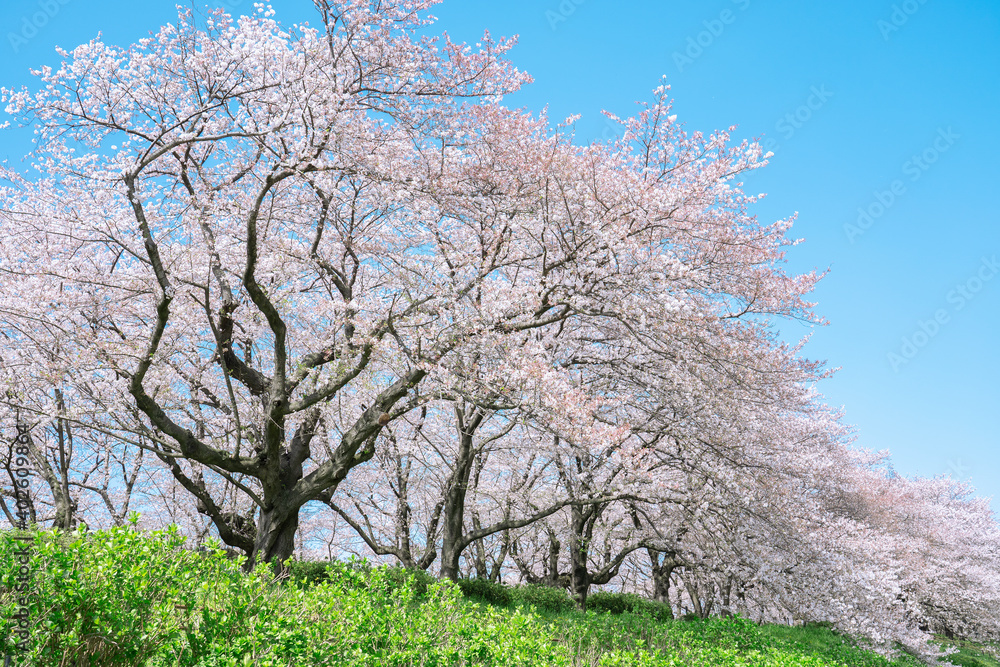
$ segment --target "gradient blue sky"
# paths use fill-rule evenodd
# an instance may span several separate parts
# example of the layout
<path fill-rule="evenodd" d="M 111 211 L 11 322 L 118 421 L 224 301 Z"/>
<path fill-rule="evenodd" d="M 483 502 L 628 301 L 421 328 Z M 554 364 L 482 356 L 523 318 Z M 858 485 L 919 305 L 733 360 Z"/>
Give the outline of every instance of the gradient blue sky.
<path fill-rule="evenodd" d="M 553 121 L 579 112 L 577 135 L 584 141 L 612 132 L 600 114 L 602 108 L 626 115 L 665 75 L 675 97 L 675 111 L 689 130 L 709 131 L 737 124 L 736 138 L 761 137 L 775 152 L 770 165 L 749 178 L 748 191 L 770 193 L 755 212 L 767 221 L 799 213 L 794 233 L 806 241 L 789 252 L 791 270 L 830 269 L 814 297 L 830 325 L 816 329 L 806 353 L 842 369 L 819 387 L 832 405 L 844 405 L 848 422 L 857 426 L 858 445 L 890 451 L 900 474 L 967 478 L 1000 509 L 1000 266 L 1000 215 L 997 211 L 1000 89 L 1000 4 L 995 0 L 852 0 L 825 3 L 751 0 L 652 2 L 597 0 L 447 0 L 433 12 L 454 39 L 475 42 L 487 28 L 494 36 L 520 34 L 520 43 L 510 57 L 536 81 L 508 102 L 537 110 L 547 105 Z M 0 86 L 32 85 L 28 68 L 55 63 L 54 45 L 70 48 L 102 32 L 108 43 L 129 44 L 177 17 L 173 2 L 165 0 L 5 0 L 0 20 Z M 0 159 L 18 160 L 29 148 L 26 132 L 0 131 Z M 288 23 L 315 18 L 309 0 L 275 2 L 279 20 Z M 249 0 L 230 0 L 225 4 L 238 13 L 251 7 Z M 790 323 L 784 333 L 798 338 L 807 328 Z"/>

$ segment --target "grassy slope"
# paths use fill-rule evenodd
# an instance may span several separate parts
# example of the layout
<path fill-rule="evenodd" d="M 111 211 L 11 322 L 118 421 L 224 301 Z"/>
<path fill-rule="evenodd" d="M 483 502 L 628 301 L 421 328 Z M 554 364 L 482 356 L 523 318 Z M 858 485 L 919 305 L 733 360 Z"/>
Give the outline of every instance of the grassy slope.
<path fill-rule="evenodd" d="M 983 646 L 972 642 L 960 641 L 950 641 L 940 638 L 942 645 L 955 647 L 959 649 L 958 653 L 950 655 L 948 659 L 952 664 L 962 667 L 1000 667 L 1000 649 L 994 648 L 991 652 Z"/>
<path fill-rule="evenodd" d="M 183 540 L 167 531 L 147 536 L 126 528 L 84 536 L 37 533 L 32 551 L 32 654 L 21 663 L 45 667 L 58 664 L 231 667 L 350 665 L 366 666 L 459 665 L 642 667 L 793 667 L 881 667 L 915 665 L 914 660 L 889 661 L 858 648 L 822 627 L 758 626 L 741 619 L 712 619 L 705 621 L 662 621 L 649 614 L 581 613 L 567 609 L 550 590 L 524 590 L 493 604 L 464 597 L 458 586 L 390 569 L 341 566 L 318 584 L 275 585 L 263 569 L 248 577 L 219 552 L 207 557 L 180 549 Z M 0 653 L 13 652 L 10 642 L 16 577 L 13 541 L 0 538 Z M 969 667 L 998 667 L 996 661 L 958 662 Z"/>
<path fill-rule="evenodd" d="M 760 628 L 769 636 L 787 646 L 800 647 L 801 650 L 811 650 L 825 655 L 832 656 L 843 650 L 844 645 L 850 646 L 849 642 L 822 626 L 791 627 L 776 625 L 767 625 Z M 940 646 L 958 648 L 959 652 L 949 656 L 948 662 L 963 667 L 1000 667 L 1000 662 L 985 652 L 985 647 L 972 642 L 950 641 L 940 636 Z"/>

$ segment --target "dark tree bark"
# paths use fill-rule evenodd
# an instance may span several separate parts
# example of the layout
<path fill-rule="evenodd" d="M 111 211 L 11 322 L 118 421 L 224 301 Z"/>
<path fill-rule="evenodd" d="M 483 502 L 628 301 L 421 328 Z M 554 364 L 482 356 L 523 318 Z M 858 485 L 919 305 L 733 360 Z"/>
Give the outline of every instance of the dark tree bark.
<path fill-rule="evenodd" d="M 588 454 L 582 453 L 574 456 L 571 462 L 573 469 L 569 469 L 561 458 L 556 458 L 560 480 L 568 495 L 575 500 L 570 506 L 569 557 L 570 564 L 569 581 L 570 593 L 580 610 L 585 612 L 587 599 L 591 585 L 601 585 L 607 583 L 617 575 L 624 560 L 633 552 L 647 545 L 647 541 L 640 538 L 626 543 L 616 552 L 609 551 L 601 554 L 600 566 L 593 570 L 591 548 L 595 527 L 606 510 L 615 502 L 622 500 L 636 501 L 635 497 L 629 494 L 610 497 L 601 489 L 596 488 L 585 473 L 591 462 Z M 621 469 L 611 471 L 610 478 L 615 478 Z M 630 507 L 634 507 L 634 502 L 630 502 Z"/>
<path fill-rule="evenodd" d="M 675 552 L 661 551 L 651 548 L 647 548 L 647 553 L 651 562 L 651 571 L 653 586 L 653 600 L 669 604 L 670 579 L 673 572 L 681 563 Z"/>
<path fill-rule="evenodd" d="M 475 405 L 467 413 L 464 404 L 456 403 L 454 407 L 458 440 L 458 449 L 451 475 L 446 484 L 443 509 L 443 526 L 440 576 L 455 580 L 459 578 L 459 561 L 462 553 L 470 542 L 464 539 L 465 502 L 476 453 L 474 442 L 475 433 L 487 415 L 486 410 Z"/>
<path fill-rule="evenodd" d="M 602 554 L 601 565 L 598 569 L 594 570 L 591 563 L 591 545 L 593 538 L 594 529 L 601 515 L 610 503 L 606 501 L 585 505 L 571 505 L 571 526 L 569 546 L 570 562 L 569 582 L 571 595 L 581 611 L 586 611 L 586 603 L 591 585 L 604 585 L 617 576 L 623 562 L 630 554 L 643 546 L 643 541 L 630 542 L 616 552 Z"/>
<path fill-rule="evenodd" d="M 530 584 L 545 585 L 550 587 L 568 589 L 570 585 L 569 573 L 560 573 L 559 566 L 560 557 L 562 552 L 562 544 L 555 531 L 550 528 L 546 532 L 548 539 L 548 547 L 546 556 L 542 561 L 542 576 L 536 575 L 526 557 L 521 552 L 519 543 L 512 539 L 510 552 L 513 560 L 521 575 L 522 580 Z"/>

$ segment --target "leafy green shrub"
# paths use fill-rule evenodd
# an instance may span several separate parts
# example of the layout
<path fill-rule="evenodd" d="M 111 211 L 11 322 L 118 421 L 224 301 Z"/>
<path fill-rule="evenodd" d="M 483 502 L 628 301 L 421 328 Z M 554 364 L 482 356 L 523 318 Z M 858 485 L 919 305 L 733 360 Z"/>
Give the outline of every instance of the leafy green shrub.
<path fill-rule="evenodd" d="M 524 584 L 510 589 L 515 601 L 527 606 L 533 606 L 540 610 L 557 613 L 574 609 L 576 605 L 564 589 L 535 584 Z"/>
<path fill-rule="evenodd" d="M 425 596 L 430 585 L 437 581 L 434 576 L 424 570 L 409 570 L 401 566 L 379 567 L 364 559 L 351 558 L 345 561 L 289 561 L 289 573 L 288 582 L 299 588 L 307 588 L 325 581 L 348 582 L 359 590 L 367 590 L 371 584 L 371 573 L 377 569 L 384 570 L 385 575 L 380 582 L 390 590 L 399 589 L 409 582 L 419 600 Z"/>
<path fill-rule="evenodd" d="M 667 603 L 641 598 L 641 605 L 636 608 L 633 613 L 640 613 L 651 617 L 661 622 L 672 621 L 674 618 L 672 607 Z"/>
<path fill-rule="evenodd" d="M 300 588 L 308 587 L 329 579 L 329 563 L 324 561 L 301 561 L 293 560 L 288 563 L 289 569 L 289 573 L 288 582 Z"/>
<path fill-rule="evenodd" d="M 29 565 L 32 575 L 29 614 L 33 621 L 30 653 L 25 657 L 33 664 L 141 665 L 184 636 L 193 617 L 195 600 L 208 596 L 213 587 L 249 582 L 235 561 L 230 561 L 222 550 L 214 547 L 206 557 L 183 548 L 184 539 L 174 527 L 144 535 L 135 531 L 135 517 L 131 526 L 93 533 L 34 532 Z M 4 605 L 0 611 L 0 632 L 4 635 L 2 651 L 14 654 L 14 646 L 8 645 L 14 610 L 10 594 L 16 575 L 11 555 L 18 547 L 6 534 L 0 542 L 0 583 Z"/>
<path fill-rule="evenodd" d="M 426 598 L 430 589 L 438 582 L 437 578 L 425 570 L 414 569 L 410 569 L 400 566 L 384 567 L 389 585 L 397 589 L 401 589 L 404 585 L 410 587 L 418 600 Z"/>
<path fill-rule="evenodd" d="M 465 597 L 478 599 L 493 605 L 501 607 L 508 607 L 514 603 L 514 596 L 510 588 L 500 583 L 478 578 L 459 580 L 457 584 Z"/>
<path fill-rule="evenodd" d="M 297 574 L 318 579 L 307 587 L 277 585 L 265 563 L 248 575 L 219 548 L 204 554 L 184 549 L 175 528 L 143 535 L 131 528 L 117 528 L 91 534 L 34 532 L 30 562 L 35 592 L 30 607 L 32 641 L 29 654 L 19 655 L 12 640 L 17 543 L 5 534 L 0 540 L 0 649 L 35 667 L 62 665 L 172 667 L 276 667 L 289 665 L 369 667 L 423 665 L 571 665 L 569 655 L 530 614 L 464 605 L 460 589 L 450 581 L 437 582 L 431 575 L 355 561 L 326 564 L 325 581 L 318 566 L 302 566 Z"/>
<path fill-rule="evenodd" d="M 617 593 L 598 591 L 588 597 L 587 602 L 587 609 L 615 614 L 629 613 L 646 615 L 661 621 L 673 620 L 673 614 L 669 605 L 648 599 L 635 594 L 627 593 Z"/>
<path fill-rule="evenodd" d="M 587 606 L 588 610 L 601 611 L 616 614 L 620 614 L 633 611 L 635 604 L 630 598 L 637 597 L 628 594 L 599 591 L 588 596 L 587 601 Z"/>

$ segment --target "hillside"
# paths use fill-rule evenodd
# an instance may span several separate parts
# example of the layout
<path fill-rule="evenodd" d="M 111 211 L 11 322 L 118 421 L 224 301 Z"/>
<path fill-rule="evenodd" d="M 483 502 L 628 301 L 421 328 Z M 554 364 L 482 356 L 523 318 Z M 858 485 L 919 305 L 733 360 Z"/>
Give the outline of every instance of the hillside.
<path fill-rule="evenodd" d="M 291 580 L 277 584 L 264 567 L 246 575 L 222 550 L 190 551 L 174 528 L 145 535 L 130 527 L 90 533 L 32 532 L 30 542 L 16 542 L 8 531 L 0 542 L 0 620 L 5 652 L 16 657 L 13 664 L 48 665 L 267 667 L 290 665 L 435 665 L 754 666 L 898 666 L 922 664 L 907 656 L 893 662 L 858 647 L 821 626 L 798 627 L 758 626 L 744 619 L 667 620 L 655 604 L 627 596 L 604 594 L 594 596 L 592 608 L 638 613 L 590 610 L 586 614 L 574 611 L 562 590 L 446 582 L 396 568 L 372 567 L 359 561 L 330 565 L 296 564 Z M 12 594 L 20 577 L 15 551 L 29 543 L 28 654 L 13 646 L 18 601 Z M 971 645 L 954 661 L 960 665 L 990 667 L 999 665 Z"/>

